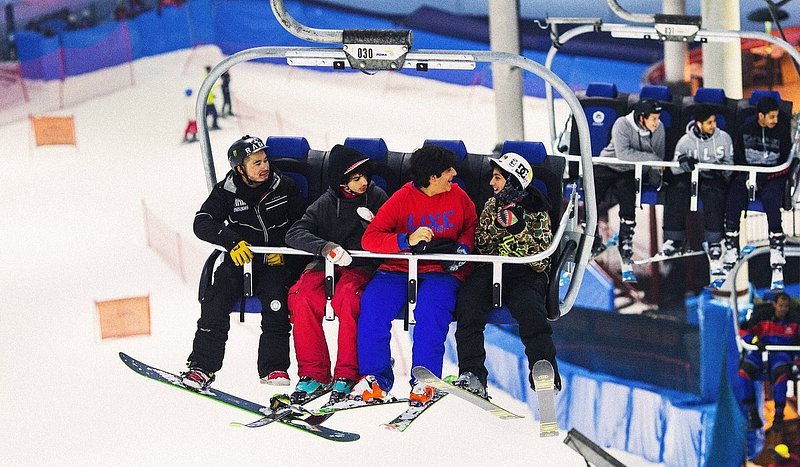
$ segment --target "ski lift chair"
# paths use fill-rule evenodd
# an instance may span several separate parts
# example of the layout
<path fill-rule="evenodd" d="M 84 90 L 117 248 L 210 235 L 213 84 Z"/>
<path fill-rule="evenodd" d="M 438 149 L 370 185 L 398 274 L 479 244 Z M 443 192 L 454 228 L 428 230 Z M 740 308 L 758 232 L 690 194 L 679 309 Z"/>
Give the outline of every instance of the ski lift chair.
<path fill-rule="evenodd" d="M 372 180 L 389 195 L 390 195 L 399 189 L 401 185 L 400 168 L 402 164 L 402 153 L 392 152 L 389 151 L 385 142 L 382 138 L 363 138 L 349 137 L 345 139 L 344 145 L 357 150 L 363 154 L 371 160 L 373 164 L 373 169 Z M 327 173 L 328 162 L 326 161 L 324 173 Z"/>
<path fill-rule="evenodd" d="M 693 120 L 694 113 L 698 106 L 703 105 L 707 106 L 714 110 L 717 122 L 717 127 L 724 131 L 728 132 L 732 137 L 736 134 L 738 127 L 736 127 L 736 100 L 727 98 L 723 89 L 717 88 L 698 88 L 694 96 L 684 96 L 682 104 L 682 116 L 681 127 L 685 129 L 689 122 Z"/>

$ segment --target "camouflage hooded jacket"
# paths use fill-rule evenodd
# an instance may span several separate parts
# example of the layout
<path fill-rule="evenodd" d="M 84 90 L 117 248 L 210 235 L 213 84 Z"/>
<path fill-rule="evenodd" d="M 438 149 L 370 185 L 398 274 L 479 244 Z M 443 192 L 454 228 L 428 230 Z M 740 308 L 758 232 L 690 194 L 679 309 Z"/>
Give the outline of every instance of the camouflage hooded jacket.
<path fill-rule="evenodd" d="M 496 222 L 498 210 L 496 198 L 492 197 L 486 202 L 480 216 L 478 225 L 475 232 L 475 245 L 480 254 L 516 257 L 529 256 L 543 251 L 549 247 L 552 241 L 551 221 L 546 209 L 547 199 L 536 189 L 530 191 L 533 198 L 516 209 L 521 213 L 520 220 L 525 222 L 525 226 L 518 234 L 513 234 Z M 550 257 L 528 264 L 535 272 L 547 272 L 550 267 Z"/>

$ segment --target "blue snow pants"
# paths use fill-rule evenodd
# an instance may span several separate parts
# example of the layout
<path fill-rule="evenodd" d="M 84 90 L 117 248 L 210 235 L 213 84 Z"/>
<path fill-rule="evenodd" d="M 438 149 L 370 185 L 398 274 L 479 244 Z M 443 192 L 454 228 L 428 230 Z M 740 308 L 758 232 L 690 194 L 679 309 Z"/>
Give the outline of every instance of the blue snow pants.
<path fill-rule="evenodd" d="M 362 375 L 375 375 L 382 389 L 389 391 L 394 383 L 390 345 L 392 321 L 407 302 L 407 274 L 390 272 L 378 271 L 365 288 L 361 301 L 361 313 L 358 324 L 358 350 L 359 370 Z M 424 366 L 436 375 L 441 377 L 445 340 L 453 317 L 459 280 L 450 274 L 440 273 L 420 274 L 415 312 L 416 324 L 413 329 L 412 366 Z"/>

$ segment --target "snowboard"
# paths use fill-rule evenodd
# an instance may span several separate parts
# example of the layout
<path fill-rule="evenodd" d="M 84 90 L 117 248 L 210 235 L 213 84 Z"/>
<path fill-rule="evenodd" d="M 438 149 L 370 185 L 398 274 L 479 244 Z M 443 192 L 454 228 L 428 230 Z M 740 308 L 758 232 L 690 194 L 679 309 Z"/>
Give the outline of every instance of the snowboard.
<path fill-rule="evenodd" d="M 195 391 L 183 385 L 180 376 L 148 365 L 133 358 L 123 352 L 119 352 L 120 359 L 130 368 L 141 375 L 182 390 L 192 394 L 196 394 L 246 411 L 267 418 L 276 411 L 264 406 L 212 388 L 208 388 L 202 391 Z M 275 420 L 263 423 L 267 424 L 276 421 L 282 424 L 331 441 L 346 442 L 358 440 L 361 435 L 331 429 L 318 425 L 312 425 L 301 418 L 295 418 L 284 412 L 282 417 L 275 416 Z"/>
<path fill-rule="evenodd" d="M 533 370 L 533 381 L 538 400 L 540 419 L 540 437 L 558 436 L 559 434 L 556 418 L 555 393 L 555 381 L 554 370 L 550 362 L 546 360 L 539 360 L 534 365 Z"/>
<path fill-rule="evenodd" d="M 443 391 L 471 403 L 492 414 L 502 419 L 511 419 L 524 418 L 523 416 L 515 414 L 490 401 L 468 391 L 448 383 L 436 376 L 425 367 L 417 366 L 412 369 L 412 375 L 417 381 L 433 387 L 440 391 Z"/>

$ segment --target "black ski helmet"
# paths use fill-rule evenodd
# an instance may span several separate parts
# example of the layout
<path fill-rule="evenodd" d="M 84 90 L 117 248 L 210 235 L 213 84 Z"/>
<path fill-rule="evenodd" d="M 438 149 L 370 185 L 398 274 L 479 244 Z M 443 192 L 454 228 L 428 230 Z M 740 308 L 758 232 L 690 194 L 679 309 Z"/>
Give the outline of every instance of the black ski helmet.
<path fill-rule="evenodd" d="M 658 102 L 654 100 L 650 99 L 644 99 L 639 101 L 634 105 L 632 109 L 634 113 L 634 119 L 638 124 L 639 120 L 639 117 L 644 116 L 646 119 L 650 114 L 657 113 L 661 113 L 664 107 Z"/>
<path fill-rule="evenodd" d="M 260 138 L 247 135 L 245 135 L 231 145 L 228 151 L 228 158 L 231 168 L 234 168 L 243 164 L 245 158 L 251 154 L 261 150 L 265 150 L 266 146 Z"/>

